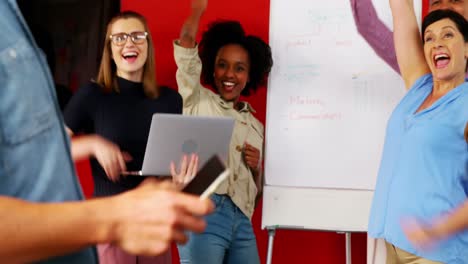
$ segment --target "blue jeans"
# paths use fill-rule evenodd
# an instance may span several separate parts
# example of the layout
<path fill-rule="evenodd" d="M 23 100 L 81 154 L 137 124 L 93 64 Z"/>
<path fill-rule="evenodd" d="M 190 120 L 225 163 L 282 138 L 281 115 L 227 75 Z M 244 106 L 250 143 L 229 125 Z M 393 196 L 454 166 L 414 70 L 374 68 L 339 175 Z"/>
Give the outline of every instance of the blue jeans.
<path fill-rule="evenodd" d="M 211 198 L 216 206 L 215 212 L 204 219 L 207 221 L 207 227 L 204 233 L 199 234 L 189 233 L 189 242 L 185 245 L 178 245 L 179 254 L 181 263 L 186 264 L 258 264 L 260 263 L 255 236 L 251 222 L 232 201 L 229 196 L 214 194 Z"/>

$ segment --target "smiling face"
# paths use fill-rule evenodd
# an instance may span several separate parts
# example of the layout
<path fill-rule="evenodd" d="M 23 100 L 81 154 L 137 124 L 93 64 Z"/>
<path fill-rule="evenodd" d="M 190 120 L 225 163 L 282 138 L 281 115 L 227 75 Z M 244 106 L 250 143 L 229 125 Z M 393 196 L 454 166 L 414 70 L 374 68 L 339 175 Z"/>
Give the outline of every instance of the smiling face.
<path fill-rule="evenodd" d="M 436 10 L 443 9 L 448 9 L 456 12 L 462 15 L 467 19 L 468 19 L 468 0 L 430 0 L 429 12 Z"/>
<path fill-rule="evenodd" d="M 243 89 L 244 89 L 249 80 L 250 62 L 247 50 L 237 44 L 229 44 L 220 48 L 215 59 L 214 74 L 214 83 L 219 93 L 224 100 L 237 102 Z"/>
<path fill-rule="evenodd" d="M 448 18 L 445 18 L 430 25 L 425 29 L 424 36 L 424 50 L 426 61 L 428 64 L 435 79 L 442 80 L 450 80 L 456 77 L 465 75 L 466 59 L 468 56 L 468 44 L 466 44 L 462 35 L 457 28 L 456 24 Z"/>
<path fill-rule="evenodd" d="M 126 41 L 122 45 L 118 45 L 111 41 L 112 57 L 117 69 L 117 76 L 136 82 L 141 82 L 143 75 L 143 68 L 146 62 L 148 55 L 148 41 L 145 39 L 142 43 L 136 44 L 133 42 L 131 37 L 127 37 Z M 145 29 L 144 24 L 139 20 L 135 18 L 130 18 L 126 19 L 118 19 L 112 24 L 111 31 L 111 35 L 115 35 L 121 33 L 131 34 L 132 33 L 144 33 Z"/>

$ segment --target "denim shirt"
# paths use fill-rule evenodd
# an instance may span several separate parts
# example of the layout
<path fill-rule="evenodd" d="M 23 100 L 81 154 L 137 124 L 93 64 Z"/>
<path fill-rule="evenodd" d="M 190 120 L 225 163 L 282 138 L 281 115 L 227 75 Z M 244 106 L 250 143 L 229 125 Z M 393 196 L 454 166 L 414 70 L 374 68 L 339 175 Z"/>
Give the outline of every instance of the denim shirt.
<path fill-rule="evenodd" d="M 76 176 L 69 148 L 69 139 L 65 132 L 55 93 L 54 86 L 45 58 L 35 43 L 14 0 L 0 1 L 0 29 L 2 33 L 0 40 L 0 195 L 13 197 L 30 201 L 45 202 L 54 202 L 79 200 L 83 198 L 82 192 Z M 41 262 L 42 263 L 97 263 L 96 254 L 94 248 L 87 248 L 75 253 Z"/>

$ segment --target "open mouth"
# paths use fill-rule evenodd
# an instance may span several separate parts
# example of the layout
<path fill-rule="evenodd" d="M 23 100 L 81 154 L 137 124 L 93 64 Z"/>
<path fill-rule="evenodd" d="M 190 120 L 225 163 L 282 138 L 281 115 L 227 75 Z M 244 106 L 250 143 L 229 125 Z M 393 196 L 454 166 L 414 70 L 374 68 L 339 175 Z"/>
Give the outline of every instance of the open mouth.
<path fill-rule="evenodd" d="M 126 52 L 122 54 L 123 59 L 129 63 L 131 63 L 135 62 L 138 56 L 138 53 L 133 51 L 131 52 Z"/>
<path fill-rule="evenodd" d="M 232 91 L 234 89 L 235 85 L 235 83 L 234 82 L 224 81 L 222 82 L 223 88 L 227 91 Z"/>
<path fill-rule="evenodd" d="M 434 55 L 433 59 L 434 61 L 434 65 L 435 65 L 437 69 L 445 68 L 449 63 L 450 61 L 450 57 L 448 54 L 444 53 L 440 53 L 435 55 Z"/>

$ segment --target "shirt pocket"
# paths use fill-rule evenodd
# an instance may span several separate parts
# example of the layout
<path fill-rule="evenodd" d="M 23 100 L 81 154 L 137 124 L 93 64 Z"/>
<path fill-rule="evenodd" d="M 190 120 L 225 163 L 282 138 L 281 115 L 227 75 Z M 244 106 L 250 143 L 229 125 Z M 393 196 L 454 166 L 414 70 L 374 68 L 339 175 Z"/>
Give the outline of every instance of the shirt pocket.
<path fill-rule="evenodd" d="M 263 155 L 263 144 L 264 138 L 263 131 L 263 127 L 253 122 L 252 121 L 251 126 L 247 140 L 250 144 L 259 149 L 261 154 L 261 158 Z"/>
<path fill-rule="evenodd" d="M 56 118 L 54 97 L 54 91 L 48 86 L 52 85 L 45 62 L 26 39 L 20 38 L 9 46 L 0 51 L 0 121 L 1 143 L 9 145 L 20 144 L 51 128 Z"/>

